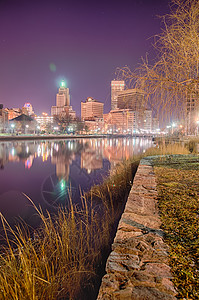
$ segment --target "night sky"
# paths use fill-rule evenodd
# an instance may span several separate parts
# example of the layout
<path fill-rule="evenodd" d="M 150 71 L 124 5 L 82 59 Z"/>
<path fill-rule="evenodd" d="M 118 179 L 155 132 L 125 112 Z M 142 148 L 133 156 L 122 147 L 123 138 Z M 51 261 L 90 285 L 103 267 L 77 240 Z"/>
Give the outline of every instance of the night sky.
<path fill-rule="evenodd" d="M 44 112 L 50 113 L 50 107 L 55 104 L 55 99 L 60 80 L 65 79 L 70 90 L 72 108 L 80 115 L 80 102 L 88 97 L 92 97 L 104 103 L 105 113 L 110 110 L 110 81 L 114 79 L 116 68 L 127 65 L 132 69 L 138 65 L 141 57 L 149 53 L 153 59 L 154 55 L 151 45 L 153 41 L 152 36 L 159 33 L 161 22 L 157 15 L 163 15 L 169 12 L 168 0 L 153 0 L 89 1 L 46 1 L 28 0 L 24 1 L 18 0 L 0 0 L 0 103 L 9 108 L 23 106 L 25 102 L 30 102 L 36 114 Z"/>

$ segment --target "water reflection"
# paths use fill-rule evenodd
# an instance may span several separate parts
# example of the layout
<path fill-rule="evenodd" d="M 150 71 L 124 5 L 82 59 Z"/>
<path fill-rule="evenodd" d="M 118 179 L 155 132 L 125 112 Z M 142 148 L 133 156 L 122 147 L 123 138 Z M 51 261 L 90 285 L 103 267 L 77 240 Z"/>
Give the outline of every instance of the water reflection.
<path fill-rule="evenodd" d="M 45 141 L 26 141 L 0 142 L 0 210 L 10 223 L 15 222 L 15 218 L 19 216 L 34 227 L 37 222 L 34 209 L 24 194 L 28 195 L 38 207 L 39 204 L 43 210 L 47 209 L 52 211 L 60 204 L 67 204 L 70 192 L 74 202 L 79 204 L 80 194 L 80 190 L 85 191 L 89 189 L 94 183 L 99 183 L 108 172 L 112 168 L 119 162 L 126 158 L 127 159 L 135 154 L 141 153 L 152 144 L 151 140 L 135 138 L 115 138 L 113 139 L 88 139 Z"/>

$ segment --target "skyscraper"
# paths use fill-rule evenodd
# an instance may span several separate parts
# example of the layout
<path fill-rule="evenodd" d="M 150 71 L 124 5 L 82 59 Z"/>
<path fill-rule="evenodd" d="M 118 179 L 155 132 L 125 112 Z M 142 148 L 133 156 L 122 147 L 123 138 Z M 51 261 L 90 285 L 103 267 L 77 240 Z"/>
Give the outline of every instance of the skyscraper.
<path fill-rule="evenodd" d="M 51 109 L 51 115 L 53 116 L 57 116 L 61 114 L 61 115 L 70 116 L 72 119 L 76 117 L 76 115 L 75 110 L 74 112 L 71 105 L 70 107 L 70 99 L 69 88 L 66 88 L 66 84 L 64 80 L 62 80 L 57 94 L 56 95 L 56 106 L 52 106 Z"/>
<path fill-rule="evenodd" d="M 68 106 L 70 105 L 70 101 L 69 88 L 66 88 L 66 84 L 64 80 L 61 81 L 61 87 L 60 85 L 59 90 L 56 96 L 56 106 L 59 107 Z"/>
<path fill-rule="evenodd" d="M 118 81 L 114 80 L 112 81 L 111 82 L 111 110 L 114 110 L 118 108 L 118 104 L 117 100 L 118 94 L 119 94 L 123 91 L 124 91 L 125 86 L 125 82 L 123 81 Z"/>

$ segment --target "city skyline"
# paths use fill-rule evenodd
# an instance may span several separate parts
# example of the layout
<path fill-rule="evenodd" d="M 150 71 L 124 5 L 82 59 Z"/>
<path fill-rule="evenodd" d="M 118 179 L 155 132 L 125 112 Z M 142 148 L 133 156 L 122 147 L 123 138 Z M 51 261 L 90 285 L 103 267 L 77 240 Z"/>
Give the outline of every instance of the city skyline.
<path fill-rule="evenodd" d="M 71 98 L 71 105 L 80 117 L 80 103 L 88 97 L 92 97 L 104 103 L 104 113 L 109 112 L 111 107 L 110 90 L 110 83 L 115 77 L 116 68 L 128 65 L 133 69 L 141 61 L 141 57 L 149 53 L 151 58 L 155 57 L 151 45 L 154 39 L 149 39 L 154 35 L 160 33 L 160 19 L 156 16 L 166 14 L 169 10 L 168 1 L 164 0 L 159 1 L 155 0 L 125 1 L 121 3 L 111 1 L 98 3 L 86 2 L 81 4 L 73 2 L 73 4 L 62 1 L 57 2 L 53 1 L 48 2 L 44 1 L 37 2 L 25 1 L 20 0 L 16 3 L 10 0 L 0 2 L 0 49 L 1 53 L 0 86 L 0 103 L 9 108 L 23 106 L 25 102 L 31 102 L 36 114 L 40 114 L 44 111 L 50 114 L 50 108 L 54 103 L 59 84 L 62 79 L 66 80 L 67 86 L 70 90 Z"/>

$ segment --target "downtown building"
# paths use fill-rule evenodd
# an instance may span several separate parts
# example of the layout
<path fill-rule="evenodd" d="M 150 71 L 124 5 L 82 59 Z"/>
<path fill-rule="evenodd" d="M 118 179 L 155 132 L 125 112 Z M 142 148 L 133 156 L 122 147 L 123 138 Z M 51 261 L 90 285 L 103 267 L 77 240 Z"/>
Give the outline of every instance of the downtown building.
<path fill-rule="evenodd" d="M 195 87 L 195 91 L 188 93 L 186 99 L 186 110 L 185 127 L 185 131 L 187 135 L 194 135 L 198 134 L 199 120 L 199 91 L 198 87 Z"/>
<path fill-rule="evenodd" d="M 46 113 L 41 113 L 43 114 L 39 116 L 35 116 L 35 119 L 38 125 L 37 129 L 43 130 L 50 129 L 51 131 L 54 121 L 53 116 L 50 116 Z"/>
<path fill-rule="evenodd" d="M 51 109 L 51 116 L 64 116 L 69 117 L 72 119 L 76 118 L 76 114 L 74 110 L 73 112 L 72 106 L 70 106 L 70 99 L 69 88 L 66 88 L 66 85 L 64 80 L 62 80 L 62 81 L 57 94 L 56 95 L 56 106 L 52 106 Z"/>
<path fill-rule="evenodd" d="M 22 108 L 22 114 L 25 114 L 30 116 L 34 116 L 34 111 L 32 106 L 31 103 L 27 102 L 26 102 Z"/>
<path fill-rule="evenodd" d="M 105 127 L 105 132 L 114 133 L 122 133 L 126 134 L 127 133 L 131 134 L 142 133 L 146 132 L 147 133 L 151 132 L 152 128 L 152 111 L 146 110 L 145 105 L 145 94 L 142 90 L 136 89 L 124 89 L 125 87 L 124 81 L 117 81 L 113 80 L 115 81 L 111 81 L 111 110 L 108 115 L 104 115 Z"/>
<path fill-rule="evenodd" d="M 84 121 L 85 125 L 91 133 L 102 133 L 104 124 L 103 117 L 104 103 L 102 103 L 96 100 L 91 97 L 88 97 L 85 102 L 81 102 L 81 119 Z"/>
<path fill-rule="evenodd" d="M 14 119 L 15 118 L 21 115 L 22 113 L 22 109 L 18 108 L 14 108 L 8 109 L 10 108 L 5 108 L 5 110 L 8 114 L 8 120 Z"/>
<path fill-rule="evenodd" d="M 96 100 L 91 97 L 88 97 L 85 102 L 81 102 L 81 119 L 84 120 L 93 120 L 103 118 L 103 115 L 104 103 L 102 103 Z"/>
<path fill-rule="evenodd" d="M 125 86 L 125 82 L 123 81 L 118 81 L 115 80 L 111 81 L 111 110 L 114 110 L 118 108 L 118 96 L 123 90 L 124 92 Z"/>

